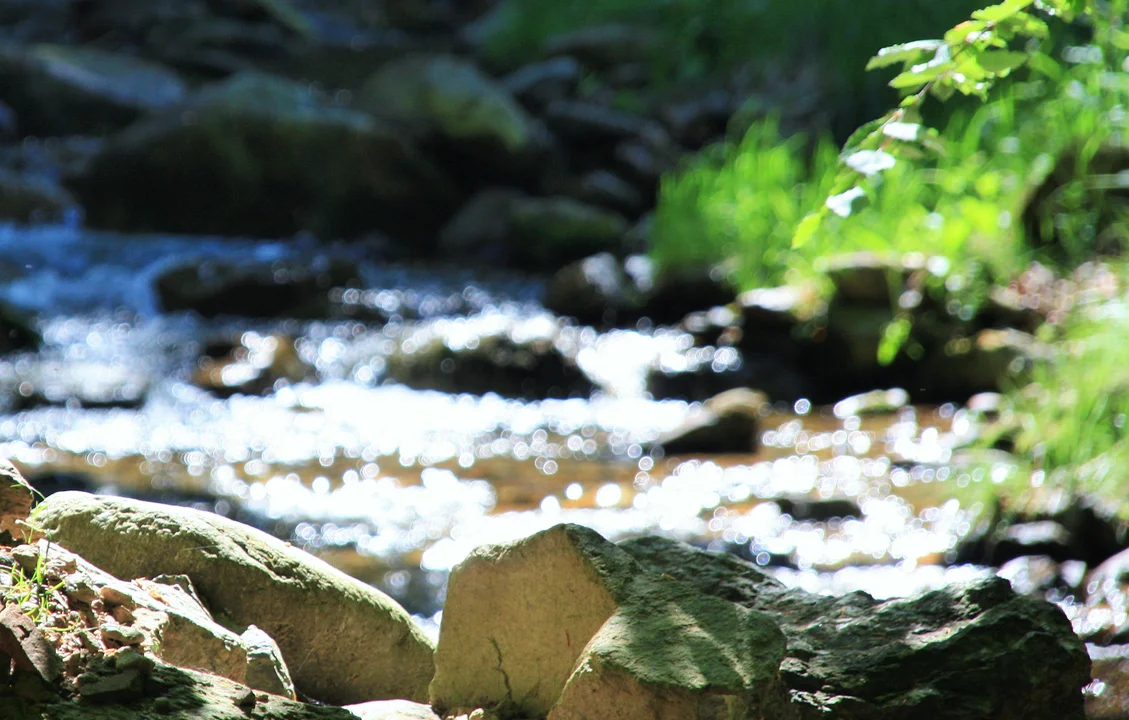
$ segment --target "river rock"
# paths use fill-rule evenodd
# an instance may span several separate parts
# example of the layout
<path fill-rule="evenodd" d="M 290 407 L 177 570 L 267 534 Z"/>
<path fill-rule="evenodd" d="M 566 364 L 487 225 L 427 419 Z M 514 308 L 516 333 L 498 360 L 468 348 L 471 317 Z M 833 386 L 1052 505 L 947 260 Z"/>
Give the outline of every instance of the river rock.
<path fill-rule="evenodd" d="M 682 425 L 660 437 L 655 444 L 662 447 L 666 455 L 687 455 L 733 453 L 755 453 L 759 447 L 759 417 L 771 406 L 768 396 L 761 392 L 744 388 L 735 388 L 721 393 L 709 399 L 689 415 Z"/>
<path fill-rule="evenodd" d="M 570 316 L 585 324 L 600 326 L 614 326 L 637 318 L 642 300 L 642 295 L 626 273 L 620 260 L 610 253 L 599 253 L 564 266 L 554 274 L 548 284 L 543 302 L 546 309 L 563 316 Z"/>
<path fill-rule="evenodd" d="M 1034 720 L 1083 717 L 1082 687 L 1089 683 L 1090 662 L 1085 647 L 1060 609 L 1045 600 L 1019 597 L 1005 580 L 996 576 L 907 598 L 879 601 L 860 591 L 840 597 L 819 596 L 797 589 L 788 589 L 751 564 L 733 556 L 711 553 L 668 539 L 647 536 L 618 544 L 649 571 L 686 581 L 703 592 L 760 611 L 777 620 L 787 639 L 787 653 L 780 669 L 799 718 L 864 718 L 876 720 L 917 717 L 959 720 L 999 718 L 1030 718 Z"/>
<path fill-rule="evenodd" d="M 627 220 L 618 213 L 563 197 L 539 198 L 504 189 L 489 189 L 477 194 L 441 232 L 439 241 L 440 251 L 446 260 L 473 262 L 477 264 L 503 264 L 521 269 L 548 271 L 597 252 L 618 250 L 628 229 Z"/>
<path fill-rule="evenodd" d="M 188 575 L 208 605 L 222 610 L 231 622 L 242 626 L 257 625 L 275 639 L 286 659 L 298 691 L 327 702 L 346 703 L 395 698 L 422 700 L 433 672 L 431 644 L 400 606 L 377 590 L 350 577 L 302 551 L 252 528 L 205 512 L 121 498 L 100 497 L 78 492 L 52 494 L 41 506 L 36 523 L 58 543 L 123 578 L 160 573 Z"/>
<path fill-rule="evenodd" d="M 473 335 L 473 341 L 459 336 L 452 338 L 444 333 L 448 322 L 439 320 L 420 324 L 402 338 L 396 350 L 387 357 L 387 377 L 415 389 L 481 395 L 493 393 L 506 397 L 534 400 L 550 398 L 589 397 L 594 389 L 593 383 L 578 367 L 575 360 L 575 330 L 535 323 L 528 326 L 518 321 L 504 320 Z"/>
<path fill-rule="evenodd" d="M 77 208 L 77 203 L 71 194 L 55 182 L 46 177 L 16 173 L 0 169 L 0 221 L 9 220 L 25 224 L 60 223 Z"/>
<path fill-rule="evenodd" d="M 401 123 L 416 133 L 439 136 L 440 150 L 449 156 L 453 154 L 473 164 L 462 174 L 481 184 L 483 177 L 493 176 L 502 179 L 536 170 L 533 163 L 547 146 L 548 138 L 539 123 L 527 113 L 502 84 L 485 74 L 470 61 L 449 55 L 411 55 L 387 63 L 366 82 L 359 93 L 358 106 L 376 117 Z"/>
<path fill-rule="evenodd" d="M 436 658 L 436 675 L 431 687 L 431 704 L 440 714 L 490 706 L 506 717 L 547 715 L 554 720 L 600 717 L 647 718 L 724 718 L 727 702 L 748 715 L 778 706 L 777 667 L 784 650 L 782 635 L 765 616 L 699 593 L 686 584 L 645 575 L 629 556 L 591 530 L 573 525 L 560 525 L 513 544 L 479 548 L 452 572 Z"/>
<path fill-rule="evenodd" d="M 20 311 L 7 305 L 0 304 L 0 354 L 20 350 L 36 350 L 42 345 L 42 335 L 35 329 L 32 319 Z"/>
<path fill-rule="evenodd" d="M 192 311 L 204 317 L 231 315 L 251 317 L 287 317 L 310 318 L 326 317 L 330 310 L 329 294 L 332 289 L 359 286 L 362 282 L 355 264 L 344 259 L 320 257 L 311 262 L 281 261 L 270 263 L 226 262 L 218 260 L 188 260 L 163 270 L 152 283 L 159 303 L 164 312 Z"/>
<path fill-rule="evenodd" d="M 611 142 L 638 137 L 649 132 L 661 131 L 661 127 L 646 117 L 597 103 L 578 100 L 560 100 L 549 103 L 545 110 L 546 121 L 552 129 L 569 138 L 591 142 Z"/>
<path fill-rule="evenodd" d="M 382 230 L 398 237 L 428 239 L 454 210 L 457 194 L 447 179 L 398 130 L 364 113 L 329 106 L 311 94 L 310 87 L 259 74 L 242 74 L 203 89 L 178 108 L 138 122 L 115 137 L 67 184 L 85 204 L 90 225 L 124 231 L 153 231 L 279 237 L 306 230 L 325 238 L 346 237 Z"/>
<path fill-rule="evenodd" d="M 18 118 L 21 132 L 26 135 L 55 135 L 108 132 L 124 127 L 148 111 L 173 106 L 186 96 L 186 87 L 175 72 L 135 57 L 86 47 L 39 44 L 37 45 L 0 45 L 0 98 L 13 108 Z"/>

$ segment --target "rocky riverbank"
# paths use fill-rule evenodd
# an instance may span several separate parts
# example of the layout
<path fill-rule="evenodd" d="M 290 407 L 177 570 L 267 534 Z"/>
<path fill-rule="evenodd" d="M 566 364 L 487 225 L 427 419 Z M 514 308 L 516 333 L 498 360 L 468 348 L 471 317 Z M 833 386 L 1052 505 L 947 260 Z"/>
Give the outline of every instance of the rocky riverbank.
<path fill-rule="evenodd" d="M 746 562 L 655 537 L 614 544 L 580 526 L 560 525 L 513 544 L 479 548 L 453 572 L 438 645 L 432 645 L 393 600 L 272 537 L 208 513 L 74 492 L 53 495 L 32 512 L 33 491 L 10 464 L 0 502 L 0 527 L 9 542 L 0 552 L 8 569 L 0 627 L 0 652 L 9 671 L 0 686 L 0 708 L 14 717 L 132 719 L 159 715 L 180 718 L 441 718 L 727 718 L 904 718 L 925 713 L 934 718 L 1082 718 L 1082 687 L 1090 681 L 1090 658 L 1061 611 L 1045 601 L 1019 597 L 1003 579 L 990 579 L 901 600 L 878 602 L 861 592 L 835 599 L 787 589 Z"/>

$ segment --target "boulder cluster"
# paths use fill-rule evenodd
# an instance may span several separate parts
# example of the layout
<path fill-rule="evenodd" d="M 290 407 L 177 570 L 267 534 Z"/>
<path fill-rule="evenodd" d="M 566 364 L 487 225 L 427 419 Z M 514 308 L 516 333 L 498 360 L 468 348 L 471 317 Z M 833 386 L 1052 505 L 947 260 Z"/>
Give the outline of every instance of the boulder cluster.
<path fill-rule="evenodd" d="M 70 491 L 52 495 L 32 510 L 34 492 L 12 465 L 4 463 L 5 485 L 0 492 L 0 564 L 5 566 L 0 617 L 0 716 L 57 719 L 221 718 L 410 720 L 635 719 L 761 720 L 947 718 L 1082 718 L 1082 687 L 1090 681 L 1090 659 L 1061 610 L 1046 601 L 1020 597 L 1004 579 L 992 578 L 905 598 L 879 602 L 862 592 L 834 598 L 787 588 L 748 562 L 656 536 L 615 543 L 582 526 L 562 524 L 511 544 L 480 547 L 452 572 L 437 646 L 392 599 L 278 539 L 206 512 Z"/>

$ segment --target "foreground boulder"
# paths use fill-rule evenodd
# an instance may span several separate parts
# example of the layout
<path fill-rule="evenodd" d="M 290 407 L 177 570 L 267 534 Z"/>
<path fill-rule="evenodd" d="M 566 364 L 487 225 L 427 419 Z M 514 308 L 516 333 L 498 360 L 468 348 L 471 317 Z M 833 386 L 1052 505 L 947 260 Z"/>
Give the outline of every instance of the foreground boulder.
<path fill-rule="evenodd" d="M 788 651 L 780 670 L 800 718 L 928 718 L 942 720 L 970 720 L 974 718 L 1054 719 L 1083 717 L 1082 689 L 1090 680 L 1090 662 L 1083 642 L 1074 634 L 1064 613 L 1049 602 L 1017 596 L 1006 580 L 996 577 L 937 590 L 916 597 L 879 602 L 862 592 L 832 598 L 787 588 L 752 565 L 733 556 L 706 552 L 676 541 L 647 536 L 618 545 L 650 571 L 687 581 L 703 592 L 773 616 L 788 639 Z"/>
<path fill-rule="evenodd" d="M 767 616 L 700 593 L 687 584 L 645 573 L 630 556 L 589 529 L 572 525 L 560 525 L 511 545 L 480 548 L 452 573 L 431 690 L 431 703 L 439 713 L 456 713 L 487 706 L 503 717 L 546 716 L 553 720 L 607 717 L 634 719 L 759 717 L 762 712 L 787 705 L 777 681 L 777 669 L 784 650 L 783 637 Z"/>
<path fill-rule="evenodd" d="M 1008 719 L 1081 719 L 1090 665 L 1085 649 L 1061 611 L 1050 603 L 1018 596 L 1004 579 L 995 577 L 906 598 L 880 602 L 861 592 L 835 598 L 789 589 L 735 556 L 710 553 L 669 539 L 641 538 L 613 545 L 591 530 L 573 525 L 560 525 L 514 543 L 479 548 L 452 572 L 430 692 L 433 710 L 445 716 L 492 712 L 500 719 L 542 717 L 552 720 L 623 718 L 644 720 L 687 718 L 811 720 Z"/>
<path fill-rule="evenodd" d="M 278 237 L 306 231 L 331 239 L 382 231 L 398 237 L 427 239 L 452 214 L 458 199 L 449 182 L 400 131 L 365 114 L 322 103 L 306 86 L 250 72 L 205 88 L 184 103 L 134 124 L 108 142 L 102 152 L 69 178 L 68 185 L 83 202 L 90 225 L 123 231 L 152 231 Z"/>
<path fill-rule="evenodd" d="M 341 704 L 380 699 L 423 699 L 433 671 L 432 646 L 401 606 L 377 590 L 347 576 L 290 545 L 251 528 L 209 513 L 127 499 L 102 497 L 76 492 L 52 494 L 41 506 L 35 521 L 54 541 L 120 577 L 131 578 L 162 573 L 190 576 L 202 599 L 212 607 L 222 609 L 232 624 L 244 627 L 254 624 L 275 639 L 292 673 L 296 690 L 318 699 Z"/>

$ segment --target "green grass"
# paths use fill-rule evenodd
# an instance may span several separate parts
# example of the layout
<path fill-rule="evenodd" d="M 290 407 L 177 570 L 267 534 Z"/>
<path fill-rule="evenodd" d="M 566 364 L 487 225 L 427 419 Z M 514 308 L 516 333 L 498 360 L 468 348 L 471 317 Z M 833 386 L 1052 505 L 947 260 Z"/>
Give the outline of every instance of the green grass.
<path fill-rule="evenodd" d="M 933 162 L 901 162 L 886 173 L 870 204 L 847 218 L 831 217 L 805 246 L 794 250 L 790 244 L 798 221 L 825 201 L 836 171 L 835 151 L 825 138 L 811 144 L 798 136 L 783 140 L 773 119 L 754 124 L 740 144 L 714 149 L 662 180 L 651 251 L 661 268 L 728 261 L 740 286 L 753 287 L 815 279 L 819 259 L 836 253 L 867 251 L 893 256 L 913 252 L 948 258 L 955 273 L 995 282 L 1007 280 L 1034 258 L 1070 267 L 1088 259 L 1098 251 L 1123 245 L 1127 226 L 1116 203 L 1109 202 L 1085 170 L 1127 126 L 1125 107 L 1129 105 L 1129 82 L 1097 66 L 1080 66 L 1053 78 L 1040 77 L 1021 83 L 970 113 L 957 113 L 941 131 L 948 150 Z M 1050 215 L 1034 228 L 1054 229 L 1053 237 L 1038 238 L 1024 226 L 1027 202 L 1056 166 L 1067 169 L 1051 203 L 1042 203 Z M 1119 91 L 1110 87 L 1114 79 L 1122 82 Z"/>

